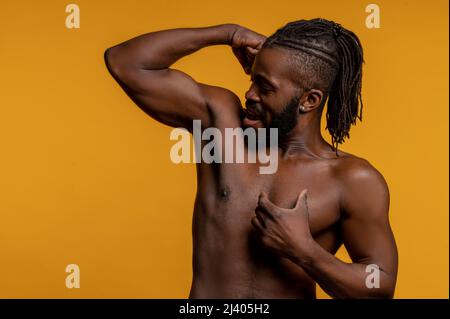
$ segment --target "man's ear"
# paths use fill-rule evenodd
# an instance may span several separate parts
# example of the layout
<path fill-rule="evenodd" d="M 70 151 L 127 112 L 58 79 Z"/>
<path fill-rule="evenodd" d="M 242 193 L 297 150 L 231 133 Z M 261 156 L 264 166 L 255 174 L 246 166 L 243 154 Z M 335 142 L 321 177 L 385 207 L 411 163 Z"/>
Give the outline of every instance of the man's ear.
<path fill-rule="evenodd" d="M 324 97 L 323 91 L 315 89 L 311 89 L 303 93 L 303 94 L 299 102 L 299 108 L 301 112 L 308 112 L 317 108 L 321 105 Z"/>

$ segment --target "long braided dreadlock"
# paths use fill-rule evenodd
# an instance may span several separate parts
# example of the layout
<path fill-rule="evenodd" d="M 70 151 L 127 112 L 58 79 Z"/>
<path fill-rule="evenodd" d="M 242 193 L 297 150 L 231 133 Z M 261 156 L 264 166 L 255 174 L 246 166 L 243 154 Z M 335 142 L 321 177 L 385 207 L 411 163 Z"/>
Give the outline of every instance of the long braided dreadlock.
<path fill-rule="evenodd" d="M 343 143 L 345 138 L 349 138 L 350 124 L 356 124 L 356 119 L 362 120 L 362 102 L 361 95 L 363 51 L 360 41 L 356 35 L 335 22 L 319 18 L 310 20 L 302 20 L 291 22 L 278 30 L 266 40 L 263 47 L 282 47 L 293 50 L 295 54 L 296 65 L 302 70 L 306 77 L 302 79 L 303 89 L 312 88 L 322 89 L 325 96 L 321 108 L 325 103 L 328 96 L 328 106 L 326 116 L 328 130 L 332 138 L 332 146 L 336 153 L 338 145 Z"/>

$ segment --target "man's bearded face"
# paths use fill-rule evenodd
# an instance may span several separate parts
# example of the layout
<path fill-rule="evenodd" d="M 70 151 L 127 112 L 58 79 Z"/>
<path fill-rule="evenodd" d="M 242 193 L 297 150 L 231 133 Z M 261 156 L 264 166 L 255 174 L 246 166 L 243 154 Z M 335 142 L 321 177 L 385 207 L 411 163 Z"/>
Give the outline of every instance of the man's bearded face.
<path fill-rule="evenodd" d="M 266 129 L 274 128 L 278 129 L 278 136 L 280 141 L 284 140 L 294 128 L 297 124 L 298 120 L 298 108 L 299 96 L 294 96 L 282 109 L 282 111 L 278 112 L 272 112 L 269 120 L 259 105 L 252 104 L 249 100 L 246 104 L 247 111 L 246 109 L 245 116 L 251 121 L 256 121 L 262 123 L 261 127 L 268 128 Z M 258 128 L 256 126 L 250 125 L 245 125 L 253 127 Z"/>

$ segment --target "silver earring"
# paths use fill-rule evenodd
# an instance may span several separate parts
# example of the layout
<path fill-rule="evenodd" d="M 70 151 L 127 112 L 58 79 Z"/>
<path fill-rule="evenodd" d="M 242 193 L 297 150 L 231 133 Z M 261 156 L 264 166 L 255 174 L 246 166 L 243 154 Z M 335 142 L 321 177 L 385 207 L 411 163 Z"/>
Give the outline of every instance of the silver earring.
<path fill-rule="evenodd" d="M 305 106 L 301 106 L 300 108 L 304 113 L 305 109 Z"/>

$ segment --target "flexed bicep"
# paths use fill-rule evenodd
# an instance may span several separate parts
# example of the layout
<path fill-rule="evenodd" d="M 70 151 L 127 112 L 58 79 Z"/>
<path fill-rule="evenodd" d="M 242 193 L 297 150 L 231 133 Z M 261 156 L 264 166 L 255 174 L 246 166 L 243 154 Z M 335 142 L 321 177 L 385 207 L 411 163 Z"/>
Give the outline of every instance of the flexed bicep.
<path fill-rule="evenodd" d="M 208 106 L 230 95 L 228 90 L 217 87 L 199 83 L 188 75 L 170 67 L 179 59 L 209 45 L 229 45 L 238 26 L 230 24 L 201 28 L 182 28 L 153 32 L 139 36 L 107 49 L 105 53 L 105 62 L 109 71 L 115 79 L 138 106 L 155 119 L 169 126 L 191 128 L 193 119 L 201 120 L 204 127 L 210 126 L 211 118 Z"/>
<path fill-rule="evenodd" d="M 149 70 L 137 68 L 128 68 L 120 69 L 120 67 L 114 68 L 110 63 L 109 68 L 110 72 L 131 99 L 145 112 L 153 118 L 167 125 L 174 127 L 184 127 L 189 129 L 192 125 L 192 120 L 196 119 L 201 120 L 203 125 L 208 126 L 210 121 L 206 96 L 209 90 L 207 85 L 198 83 L 188 75 L 180 71 L 168 68 L 159 70 Z"/>

